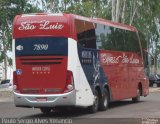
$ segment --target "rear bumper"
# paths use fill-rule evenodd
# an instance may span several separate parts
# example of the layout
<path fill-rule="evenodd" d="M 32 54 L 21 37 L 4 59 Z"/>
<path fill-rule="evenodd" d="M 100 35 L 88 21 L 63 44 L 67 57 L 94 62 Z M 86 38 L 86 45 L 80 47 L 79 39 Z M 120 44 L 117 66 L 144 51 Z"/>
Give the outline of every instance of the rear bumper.
<path fill-rule="evenodd" d="M 48 107 L 65 106 L 75 106 L 76 102 L 76 92 L 74 91 L 70 91 L 72 92 L 61 94 L 43 95 L 38 95 L 22 94 L 14 92 L 14 102 L 17 107 Z M 39 98 L 45 98 L 48 100 L 44 101 L 42 101 L 36 100 Z"/>

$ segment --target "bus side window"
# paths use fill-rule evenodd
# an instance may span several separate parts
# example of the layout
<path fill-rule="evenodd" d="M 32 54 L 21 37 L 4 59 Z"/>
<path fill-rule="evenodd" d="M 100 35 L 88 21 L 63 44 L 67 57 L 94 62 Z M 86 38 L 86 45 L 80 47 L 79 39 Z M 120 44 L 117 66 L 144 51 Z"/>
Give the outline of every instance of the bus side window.
<path fill-rule="evenodd" d="M 85 24 L 83 20 L 80 20 L 76 19 L 75 22 L 76 29 L 77 35 L 78 43 L 84 47 L 85 47 Z"/>
<path fill-rule="evenodd" d="M 141 56 L 141 51 L 139 42 L 136 32 L 128 31 L 127 30 L 125 35 L 126 37 L 127 45 L 129 49 L 128 51 L 133 52 L 134 52 L 139 55 Z"/>
<path fill-rule="evenodd" d="M 126 30 L 118 28 L 107 26 L 105 26 L 101 24 L 97 24 L 96 29 L 96 40 L 98 49 L 110 50 L 119 51 L 131 52 L 135 53 L 139 55 L 141 55 L 140 45 L 139 42 L 136 32 Z"/>
<path fill-rule="evenodd" d="M 108 30 L 107 26 L 105 26 L 101 24 L 96 24 L 96 28 L 95 31 L 96 35 L 96 39 L 97 49 L 107 49 L 107 48 L 111 46 L 108 44 L 107 38 Z"/>
<path fill-rule="evenodd" d="M 76 19 L 75 22 L 77 34 L 78 43 L 82 46 L 86 48 L 89 48 L 96 49 L 96 42 L 95 29 L 94 24 L 91 22 L 84 21 Z"/>
<path fill-rule="evenodd" d="M 120 43 L 124 41 L 120 39 L 124 38 L 120 35 L 122 35 L 121 31 L 120 33 L 119 30 L 116 29 L 116 28 L 108 26 L 105 26 L 101 24 L 97 24 L 96 29 L 96 40 L 98 49 L 111 50 L 119 51 L 120 49 L 122 50 L 124 46 L 124 43 Z"/>
<path fill-rule="evenodd" d="M 86 46 L 84 47 L 89 48 L 96 49 L 96 42 L 95 29 L 94 24 L 91 22 L 87 22 L 86 20 L 85 25 L 85 34 L 86 44 L 85 42 Z"/>

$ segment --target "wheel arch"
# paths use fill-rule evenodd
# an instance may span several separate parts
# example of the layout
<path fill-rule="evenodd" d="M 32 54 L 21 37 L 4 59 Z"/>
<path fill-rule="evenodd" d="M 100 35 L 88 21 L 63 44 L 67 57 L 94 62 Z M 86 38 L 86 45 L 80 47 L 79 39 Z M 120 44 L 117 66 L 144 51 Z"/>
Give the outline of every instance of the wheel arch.
<path fill-rule="evenodd" d="M 111 91 L 108 85 L 109 84 L 106 84 L 102 87 L 101 88 L 98 84 L 95 88 L 95 90 L 97 90 L 100 97 L 101 98 L 102 98 L 102 94 L 104 89 L 106 89 L 108 91 L 109 101 L 110 103 L 112 100 L 112 96 Z"/>
<path fill-rule="evenodd" d="M 99 97 L 102 97 L 102 93 L 101 89 L 99 85 L 98 84 L 95 88 L 96 91 L 98 91 Z"/>

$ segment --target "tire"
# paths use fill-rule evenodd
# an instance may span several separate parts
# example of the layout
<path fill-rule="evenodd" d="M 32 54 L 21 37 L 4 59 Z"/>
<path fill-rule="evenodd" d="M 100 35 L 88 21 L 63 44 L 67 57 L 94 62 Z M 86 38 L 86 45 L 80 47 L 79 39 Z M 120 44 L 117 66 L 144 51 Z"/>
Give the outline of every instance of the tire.
<path fill-rule="evenodd" d="M 48 107 L 44 108 L 40 108 L 41 112 L 45 114 L 47 114 L 51 113 L 52 109 L 50 108 L 46 108 Z"/>
<path fill-rule="evenodd" d="M 104 89 L 102 98 L 100 100 L 100 104 L 99 108 L 102 112 L 103 111 L 107 110 L 109 103 L 109 94 L 107 89 Z"/>
<path fill-rule="evenodd" d="M 132 99 L 133 102 L 135 103 L 140 102 L 141 90 L 140 86 L 137 90 L 137 96 L 133 98 Z"/>
<path fill-rule="evenodd" d="M 92 106 L 89 106 L 88 111 L 89 109 L 89 113 L 96 113 L 98 111 L 99 107 L 99 95 L 97 90 L 95 90 L 94 98 L 94 102 Z"/>

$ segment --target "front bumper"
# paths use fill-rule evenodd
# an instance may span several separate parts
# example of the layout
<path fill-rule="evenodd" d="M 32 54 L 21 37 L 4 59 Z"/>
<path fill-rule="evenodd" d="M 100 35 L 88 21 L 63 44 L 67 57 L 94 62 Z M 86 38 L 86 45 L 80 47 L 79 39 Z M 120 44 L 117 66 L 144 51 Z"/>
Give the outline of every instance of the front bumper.
<path fill-rule="evenodd" d="M 53 95 L 49 94 L 38 95 L 22 94 L 14 92 L 14 102 L 17 107 L 38 107 L 36 108 L 41 107 L 48 107 L 65 106 L 75 106 L 76 102 L 76 92 L 74 91 L 70 91 L 72 92 L 61 94 L 51 94 Z M 42 98 L 46 98 L 46 101 L 40 101 L 36 99 L 40 99 Z"/>

